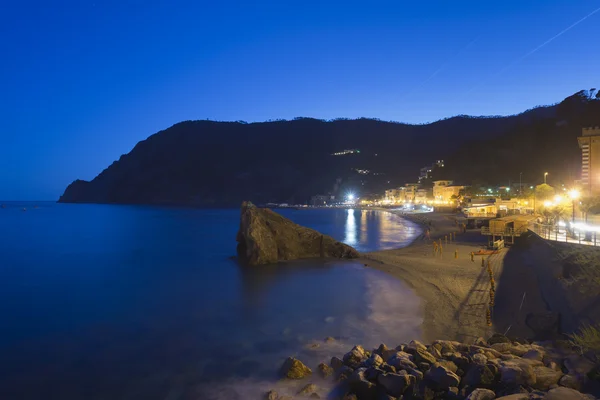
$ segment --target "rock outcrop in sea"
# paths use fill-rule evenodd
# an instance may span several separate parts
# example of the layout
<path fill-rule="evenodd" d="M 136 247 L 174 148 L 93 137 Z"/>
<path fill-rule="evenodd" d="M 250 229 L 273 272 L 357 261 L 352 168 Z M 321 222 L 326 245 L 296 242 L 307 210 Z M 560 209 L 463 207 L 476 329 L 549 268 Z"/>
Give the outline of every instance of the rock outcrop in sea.
<path fill-rule="evenodd" d="M 243 202 L 241 209 L 240 227 L 236 239 L 238 243 L 237 251 L 239 259 L 246 265 L 258 265 L 275 263 L 279 261 L 322 257 L 351 259 L 359 257 L 359 253 L 353 248 L 317 231 L 298 225 L 269 209 L 258 208 L 250 202 Z"/>
<path fill-rule="evenodd" d="M 481 338 L 471 344 L 442 340 L 426 345 L 416 341 L 390 348 L 383 344 L 369 352 L 358 344 L 341 358 L 333 357 L 330 362 L 332 374 L 324 374 L 319 378 L 306 374 L 294 374 L 293 378 L 311 380 L 304 387 L 310 387 L 311 397 L 341 400 L 377 400 L 381 399 L 428 400 L 595 400 L 596 396 L 584 393 L 600 391 L 600 368 L 596 355 L 582 354 L 567 341 L 542 342 L 515 341 L 497 333 L 486 341 Z M 281 377 L 288 378 L 292 365 L 311 371 L 301 361 L 290 358 L 282 366 Z M 277 400 L 291 398 L 286 395 L 270 391 L 267 398 Z M 331 386 L 331 379 L 335 385 L 333 390 L 323 388 Z M 298 392 L 299 399 L 305 394 Z"/>

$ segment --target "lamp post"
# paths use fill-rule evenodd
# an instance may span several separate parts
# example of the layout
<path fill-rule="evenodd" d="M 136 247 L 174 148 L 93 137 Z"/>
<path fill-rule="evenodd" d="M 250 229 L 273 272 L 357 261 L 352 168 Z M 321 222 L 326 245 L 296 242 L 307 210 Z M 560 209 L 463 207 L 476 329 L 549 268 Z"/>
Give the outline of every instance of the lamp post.
<path fill-rule="evenodd" d="M 580 194 L 578 190 L 574 189 L 573 189 L 569 191 L 569 196 L 572 200 L 572 222 L 575 222 L 575 200 L 579 198 Z"/>
<path fill-rule="evenodd" d="M 519 177 L 520 177 L 519 182 L 519 196 L 522 196 L 522 172 L 520 172 Z"/>
<path fill-rule="evenodd" d="M 547 178 L 548 172 L 545 172 L 544 175 L 544 184 L 547 184 Z"/>

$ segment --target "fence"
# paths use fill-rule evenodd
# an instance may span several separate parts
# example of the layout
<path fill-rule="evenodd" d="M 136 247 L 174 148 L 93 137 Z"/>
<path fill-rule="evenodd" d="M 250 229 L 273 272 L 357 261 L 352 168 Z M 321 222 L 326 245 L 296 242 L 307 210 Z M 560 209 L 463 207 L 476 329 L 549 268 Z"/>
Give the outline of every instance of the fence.
<path fill-rule="evenodd" d="M 570 228 L 566 226 L 560 226 L 548 225 L 537 223 L 533 223 L 529 225 L 529 230 L 535 233 L 542 238 L 549 240 L 560 242 L 579 244 L 583 245 L 600 246 L 600 238 L 597 239 L 597 232 L 593 231 L 586 231 L 574 228 Z"/>

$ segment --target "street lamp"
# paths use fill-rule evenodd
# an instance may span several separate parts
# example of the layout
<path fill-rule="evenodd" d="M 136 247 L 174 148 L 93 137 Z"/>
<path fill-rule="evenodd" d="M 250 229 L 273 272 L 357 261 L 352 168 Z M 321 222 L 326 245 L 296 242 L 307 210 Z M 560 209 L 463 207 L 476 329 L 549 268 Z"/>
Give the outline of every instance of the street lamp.
<path fill-rule="evenodd" d="M 520 172 L 519 177 L 519 196 L 522 196 L 522 172 Z"/>
<path fill-rule="evenodd" d="M 547 178 L 548 172 L 545 172 L 544 175 L 544 184 L 548 183 L 547 182 Z"/>
<path fill-rule="evenodd" d="M 572 200 L 572 222 L 576 221 L 575 220 L 575 200 L 579 198 L 580 194 L 578 190 L 574 189 L 573 189 L 569 191 L 569 196 Z"/>

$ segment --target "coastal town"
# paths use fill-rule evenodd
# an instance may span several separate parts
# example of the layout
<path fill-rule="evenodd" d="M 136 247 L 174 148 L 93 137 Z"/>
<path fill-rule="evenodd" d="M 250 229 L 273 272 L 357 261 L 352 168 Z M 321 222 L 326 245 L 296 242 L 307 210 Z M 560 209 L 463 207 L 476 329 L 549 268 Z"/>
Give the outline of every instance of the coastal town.
<path fill-rule="evenodd" d="M 515 236 L 515 220 L 521 233 L 528 228 L 549 239 L 567 242 L 572 241 L 582 244 L 600 244 L 596 239 L 600 219 L 596 214 L 600 212 L 600 156 L 600 127 L 584 127 L 578 140 L 581 151 L 581 178 L 568 181 L 555 179 L 547 172 L 528 182 L 522 180 L 522 171 L 515 180 L 507 178 L 507 183 L 495 185 L 461 181 L 459 176 L 455 180 L 438 178 L 446 177 L 444 160 L 438 160 L 420 169 L 415 181 L 377 193 L 361 193 L 359 185 L 355 190 L 350 184 L 341 190 L 341 180 L 337 181 L 332 191 L 325 195 L 316 195 L 311 198 L 309 207 L 375 207 L 399 210 L 406 213 L 448 212 L 463 216 L 468 228 L 481 228 L 484 234 L 502 238 L 506 235 Z M 336 156 L 359 153 L 357 149 L 335 152 Z M 365 175 L 369 170 L 358 170 Z M 276 205 L 271 206 L 289 206 L 288 204 Z M 495 223 L 489 220 L 501 219 Z"/>

